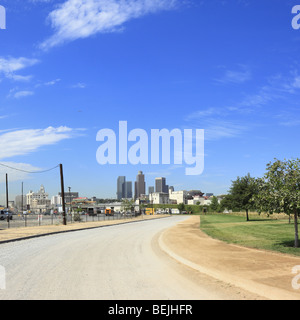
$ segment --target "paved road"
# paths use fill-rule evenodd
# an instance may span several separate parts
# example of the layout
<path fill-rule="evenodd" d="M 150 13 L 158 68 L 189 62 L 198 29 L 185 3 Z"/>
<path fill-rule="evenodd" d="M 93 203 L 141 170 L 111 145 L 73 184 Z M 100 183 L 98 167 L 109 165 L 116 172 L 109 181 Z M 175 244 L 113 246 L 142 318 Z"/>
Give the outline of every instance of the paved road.
<path fill-rule="evenodd" d="M 187 276 L 187 270 L 174 261 L 159 249 L 157 242 L 160 232 L 187 218 L 180 216 L 169 218 L 108 227 L 56 235 L 0 245 L 0 265 L 5 268 L 6 288 L 0 290 L 0 299 L 72 299 L 135 300 L 144 299 L 148 300 L 187 299 L 220 299 L 224 298 L 215 292 L 211 292 L 204 286 L 200 285 Z"/>

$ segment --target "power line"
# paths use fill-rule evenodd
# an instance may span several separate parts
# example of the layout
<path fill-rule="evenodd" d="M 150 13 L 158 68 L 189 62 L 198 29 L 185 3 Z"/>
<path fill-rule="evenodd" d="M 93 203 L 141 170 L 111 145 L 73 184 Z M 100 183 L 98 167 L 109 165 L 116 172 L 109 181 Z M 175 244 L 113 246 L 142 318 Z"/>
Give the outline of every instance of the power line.
<path fill-rule="evenodd" d="M 21 169 L 6 165 L 2 163 L 0 163 L 0 167 L 1 166 L 14 170 L 27 173 L 34 174 L 38 174 L 48 172 L 53 170 L 59 167 L 61 165 L 58 165 L 52 168 L 40 171 L 29 171 Z"/>

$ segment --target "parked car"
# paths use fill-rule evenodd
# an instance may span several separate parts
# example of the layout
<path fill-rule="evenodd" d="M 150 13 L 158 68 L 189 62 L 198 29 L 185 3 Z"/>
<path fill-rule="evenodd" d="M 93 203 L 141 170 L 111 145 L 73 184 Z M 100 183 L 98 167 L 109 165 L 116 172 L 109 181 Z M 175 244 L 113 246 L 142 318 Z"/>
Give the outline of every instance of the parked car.
<path fill-rule="evenodd" d="M 10 221 L 11 220 L 13 219 L 13 215 L 12 212 L 7 209 L 2 209 L 4 210 L 0 210 L 0 220 L 7 220 L 7 218 L 8 216 Z"/>

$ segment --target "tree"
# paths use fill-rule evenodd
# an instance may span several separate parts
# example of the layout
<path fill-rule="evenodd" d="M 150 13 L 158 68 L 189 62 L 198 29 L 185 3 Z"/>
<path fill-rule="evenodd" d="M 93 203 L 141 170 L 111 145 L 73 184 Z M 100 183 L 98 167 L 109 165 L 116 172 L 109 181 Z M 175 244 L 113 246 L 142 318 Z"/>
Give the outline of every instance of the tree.
<path fill-rule="evenodd" d="M 283 212 L 289 215 L 294 214 L 295 236 L 295 241 L 294 246 L 299 248 L 298 231 L 298 217 L 300 210 L 300 159 L 292 160 L 286 160 L 282 161 L 275 159 L 273 163 L 271 161 L 267 166 L 267 170 L 263 178 L 257 180 L 257 184 L 259 192 L 254 198 L 258 209 L 261 211 L 267 211 L 271 213 L 276 213 Z"/>
<path fill-rule="evenodd" d="M 214 196 L 211 201 L 210 208 L 213 212 L 217 212 L 219 208 L 219 205 L 218 198 Z"/>
<path fill-rule="evenodd" d="M 132 212 L 134 209 L 134 200 L 124 199 L 122 202 L 121 209 L 127 212 Z"/>
<path fill-rule="evenodd" d="M 228 210 L 232 210 L 233 208 L 232 204 L 233 204 L 232 200 L 232 196 L 231 195 L 228 195 L 224 196 L 220 203 L 220 210 L 223 211 L 226 209 Z"/>
<path fill-rule="evenodd" d="M 185 207 L 184 203 L 180 203 L 180 205 L 179 203 L 177 207 L 180 212 L 181 213 L 185 208 Z"/>
<path fill-rule="evenodd" d="M 249 213 L 248 215 L 249 210 L 254 208 L 254 200 L 253 198 L 256 193 L 257 195 L 257 186 L 256 179 L 250 176 L 249 172 L 245 177 L 238 177 L 237 180 L 233 181 L 232 184 L 229 194 L 229 199 L 231 200 L 232 204 L 232 208 L 233 208 L 246 211 L 246 218 L 248 222 L 249 220 Z"/>

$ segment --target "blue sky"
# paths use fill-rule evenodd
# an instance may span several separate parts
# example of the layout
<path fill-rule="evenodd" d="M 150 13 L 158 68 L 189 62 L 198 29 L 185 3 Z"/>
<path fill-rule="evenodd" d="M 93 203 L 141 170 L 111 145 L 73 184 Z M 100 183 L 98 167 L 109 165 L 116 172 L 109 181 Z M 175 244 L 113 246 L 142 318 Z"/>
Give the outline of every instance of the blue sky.
<path fill-rule="evenodd" d="M 154 184 L 155 177 L 166 176 L 168 184 L 179 190 L 200 189 L 204 192 L 226 193 L 233 179 L 248 173 L 255 177 L 263 175 L 267 163 L 275 158 L 299 158 L 298 148 L 300 119 L 299 105 L 300 97 L 300 31 L 292 28 L 292 8 L 298 2 L 284 0 L 232 0 L 228 1 L 206 0 L 122 0 L 0 0 L 0 4 L 6 8 L 7 29 L 0 31 L 0 162 L 29 171 L 49 169 L 63 162 L 66 187 L 70 186 L 82 196 L 115 197 L 117 176 L 124 175 L 133 182 L 140 169 L 146 174 L 147 187 Z M 148 132 L 152 129 L 205 129 L 205 170 L 201 176 L 186 176 L 184 166 L 164 165 L 99 165 L 96 160 L 96 152 L 99 145 L 95 138 L 99 129 L 110 128 L 118 132 L 118 123 L 123 120 L 128 121 L 128 129 L 142 128 Z M 42 183 L 51 196 L 59 191 L 59 171 L 55 170 L 45 174 L 27 174 L 9 170 L 11 198 L 19 192 L 23 180 L 25 192 L 38 189 Z M 0 202 L 4 200 L 4 175 L 8 170 L 0 167 Z"/>

